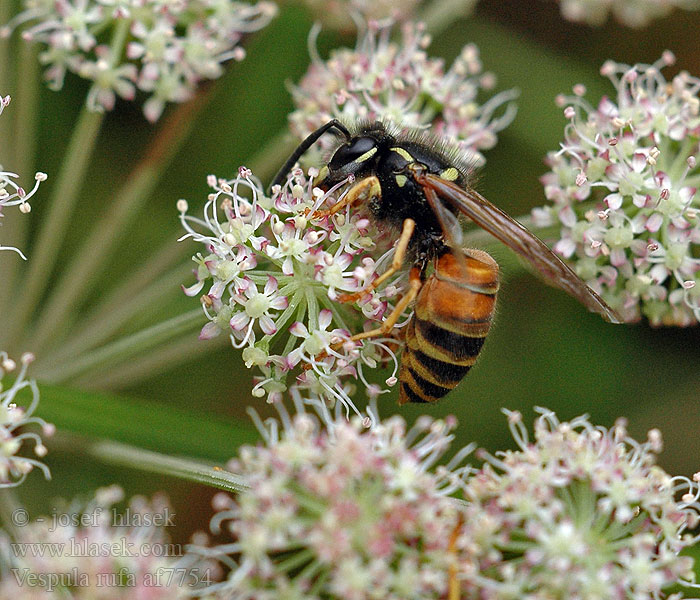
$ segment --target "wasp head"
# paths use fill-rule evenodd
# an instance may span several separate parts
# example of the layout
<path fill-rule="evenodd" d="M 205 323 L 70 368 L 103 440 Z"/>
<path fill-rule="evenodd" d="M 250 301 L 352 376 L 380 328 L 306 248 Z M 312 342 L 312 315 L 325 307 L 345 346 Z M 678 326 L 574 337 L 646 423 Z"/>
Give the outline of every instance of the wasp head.
<path fill-rule="evenodd" d="M 336 149 L 327 165 L 321 171 L 318 179 L 320 187 L 326 189 L 346 179 L 351 175 L 360 178 L 371 174 L 376 171 L 378 159 L 385 140 L 388 136 L 384 125 L 379 122 L 362 125 L 357 134 L 352 136 L 346 136 L 346 140 Z"/>

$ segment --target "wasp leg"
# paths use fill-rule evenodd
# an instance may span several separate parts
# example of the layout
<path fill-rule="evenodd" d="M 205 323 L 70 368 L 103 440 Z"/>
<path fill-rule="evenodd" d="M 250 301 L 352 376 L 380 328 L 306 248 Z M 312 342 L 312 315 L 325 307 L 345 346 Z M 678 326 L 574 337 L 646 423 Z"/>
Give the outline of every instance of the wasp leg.
<path fill-rule="evenodd" d="M 409 218 L 404 220 L 402 230 L 391 265 L 384 273 L 373 281 L 361 291 L 350 294 L 342 294 L 338 296 L 338 300 L 343 303 L 354 302 L 358 300 L 375 289 L 395 273 L 402 267 L 405 257 L 408 245 L 415 229 L 415 221 Z"/>
<path fill-rule="evenodd" d="M 391 313 L 384 321 L 381 326 L 375 329 L 357 334 L 346 340 L 331 345 L 331 349 L 335 350 L 342 347 L 348 341 L 353 342 L 369 338 L 385 336 L 389 334 L 395 326 L 397 321 L 408 306 L 416 297 L 423 284 L 418 267 L 413 267 L 409 275 L 409 289 L 399 301 Z M 315 356 L 316 360 L 321 360 L 327 357 L 328 353 L 325 350 Z M 305 364 L 302 369 L 307 370 L 311 368 L 311 364 Z"/>
<path fill-rule="evenodd" d="M 334 215 L 345 207 L 364 203 L 381 194 L 381 186 L 377 176 L 371 176 L 365 178 L 354 184 L 342 198 L 329 209 L 313 211 L 312 218 L 318 219 Z"/>
<path fill-rule="evenodd" d="M 420 274 L 420 269 L 417 267 L 412 267 L 409 277 L 409 289 L 399 301 L 389 316 L 382 322 L 381 326 L 373 330 L 357 334 L 351 337 L 349 341 L 355 341 L 388 335 L 393 329 L 397 321 L 408 306 L 416 297 L 423 283 Z"/>

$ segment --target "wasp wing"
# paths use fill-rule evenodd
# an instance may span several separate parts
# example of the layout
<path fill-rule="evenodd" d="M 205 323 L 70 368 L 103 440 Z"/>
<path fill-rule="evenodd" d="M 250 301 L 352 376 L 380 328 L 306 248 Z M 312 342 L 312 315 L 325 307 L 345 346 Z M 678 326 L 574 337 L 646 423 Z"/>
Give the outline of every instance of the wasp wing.
<path fill-rule="evenodd" d="M 441 200 L 449 203 L 485 230 L 523 257 L 548 280 L 574 297 L 591 311 L 599 314 L 612 324 L 622 322 L 618 314 L 568 266 L 543 242 L 526 228 L 473 190 L 466 190 L 454 183 L 435 175 L 427 173 L 414 174 L 415 179 L 425 190 L 434 192 Z"/>
<path fill-rule="evenodd" d="M 448 245 L 451 249 L 452 253 L 460 267 L 463 276 L 467 281 L 468 277 L 468 267 L 462 246 L 462 237 L 461 224 L 455 215 L 448 210 L 444 203 L 440 201 L 436 193 L 430 188 L 423 187 L 425 197 L 441 228 Z"/>

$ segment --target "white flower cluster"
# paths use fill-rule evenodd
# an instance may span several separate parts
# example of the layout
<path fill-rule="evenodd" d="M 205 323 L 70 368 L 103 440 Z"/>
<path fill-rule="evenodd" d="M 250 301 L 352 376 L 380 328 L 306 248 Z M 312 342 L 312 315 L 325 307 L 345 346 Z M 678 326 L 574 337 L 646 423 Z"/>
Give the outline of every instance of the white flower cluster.
<path fill-rule="evenodd" d="M 696 193 L 700 175 L 697 159 L 700 136 L 700 80 L 683 71 L 668 82 L 661 73 L 663 67 L 673 63 L 673 55 L 668 52 L 654 64 L 623 65 L 608 61 L 600 71 L 614 83 L 616 96 L 604 97 L 596 108 L 584 100 L 584 86 L 575 86 L 573 96 L 561 96 L 558 100 L 569 120 L 560 150 L 549 154 L 546 161 L 552 170 L 542 177 L 546 197 L 552 204 L 532 211 L 535 224 L 544 227 L 558 224 L 562 230 L 554 249 L 572 263 L 577 273 L 592 287 L 627 321 L 637 321 L 644 315 L 652 325 L 693 325 L 700 320 L 700 201 Z"/>
<path fill-rule="evenodd" d="M 409 429 L 403 419 L 396 416 L 368 430 L 355 418 L 351 423 L 340 417 L 328 428 L 306 412 L 291 417 L 283 413 L 283 427 L 272 419 L 265 435 L 268 444 L 242 448 L 238 458 L 230 463 L 231 470 L 245 477 L 249 487 L 234 499 L 223 493 L 214 499 L 213 532 L 232 536 L 232 542 L 198 550 L 206 557 L 220 560 L 231 568 L 227 580 L 206 590 L 228 600 L 327 599 L 362 600 L 373 597 L 388 600 L 417 600 L 447 597 L 450 568 L 456 558 L 449 553 L 450 540 L 458 519 L 459 506 L 447 495 L 457 489 L 468 467 L 458 466 L 471 449 L 459 453 L 445 466 L 435 466 L 450 445 L 456 420 L 437 421 L 425 416 Z"/>
<path fill-rule="evenodd" d="M 24 26 L 22 36 L 25 40 L 38 42 L 46 47 L 39 58 L 47 67 L 46 76 L 53 89 L 61 89 L 66 72 L 72 72 L 93 82 L 87 101 L 92 110 L 112 110 L 117 96 L 131 101 L 139 89 L 150 96 L 144 105 L 144 115 L 153 122 L 159 118 L 167 102 L 182 102 L 190 98 L 199 82 L 219 77 L 222 72 L 221 63 L 231 59 L 241 60 L 245 53 L 239 44 L 243 35 L 264 27 L 276 13 L 276 5 L 265 0 L 253 5 L 233 1 L 201 0 L 24 0 L 25 10 L 3 28 L 0 33 L 6 35 L 19 26 Z"/>
<path fill-rule="evenodd" d="M 323 60 L 313 51 L 311 66 L 298 85 L 291 89 L 296 109 L 290 116 L 290 126 L 295 136 L 302 139 L 332 118 L 351 123 L 361 120 L 387 120 L 405 128 L 430 128 L 433 133 L 446 138 L 472 158 L 475 165 L 483 164 L 484 158 L 480 151 L 492 148 L 497 140 L 496 134 L 510 123 L 515 115 L 515 105 L 511 102 L 517 94 L 513 90 L 502 92 L 480 104 L 479 94 L 495 85 L 494 75 L 484 72 L 477 47 L 472 44 L 465 46 L 450 68 L 445 70 L 444 60 L 429 57 L 426 51 L 431 39 L 420 24 L 406 23 L 401 26 L 402 37 L 399 43 L 391 40 L 392 26 L 370 21 L 365 32 L 359 36 L 355 49 L 342 48 L 332 51 L 328 60 Z"/>
<path fill-rule="evenodd" d="M 201 299 L 208 321 L 199 336 L 206 339 L 224 332 L 230 335 L 234 347 L 243 348 L 243 358 L 248 367 L 256 366 L 262 371 L 253 390 L 253 396 L 266 396 L 271 403 L 282 399 L 282 394 L 292 386 L 312 396 L 321 396 L 331 404 L 338 401 L 357 412 L 351 398 L 354 380 L 360 379 L 371 398 L 383 391 L 365 380 L 362 369 L 382 363 L 394 364 L 394 373 L 387 382 L 393 386 L 398 362 L 392 348 L 396 340 L 382 338 L 350 343 L 351 334 L 363 331 L 363 323 L 380 322 L 402 290 L 405 273 L 354 302 L 339 302 L 342 293 L 353 293 L 365 288 L 377 272 L 381 274 L 391 261 L 394 248 L 373 229 L 370 221 L 347 208 L 332 217 L 314 218 L 314 211 L 339 201 L 342 184 L 326 192 L 313 187 L 313 170 L 308 177 L 299 169 L 292 171 L 284 185 L 269 198 L 250 171 L 242 167 L 236 180 L 226 181 L 210 176 L 209 185 L 214 190 L 207 201 L 202 220 L 187 214 L 187 203 L 180 200 L 181 223 L 187 232 L 184 237 L 204 244 L 206 252 L 195 256 L 197 282 L 183 291 L 192 297 L 206 290 Z M 371 258 L 377 248 L 386 247 L 379 259 Z"/>
<path fill-rule="evenodd" d="M 19 371 L 16 373 L 17 363 L 8 356 L 6 352 L 0 352 L 0 487 L 13 487 L 22 483 L 28 474 L 36 467 L 43 471 L 46 477 L 50 478 L 48 467 L 38 460 L 18 455 L 25 442 L 34 443 L 33 451 L 40 459 L 48 453 L 39 434 L 33 431 L 26 431 L 26 425 L 39 425 L 45 437 L 53 435 L 56 427 L 33 415 L 39 403 L 39 391 L 35 381 L 26 378 L 27 369 L 35 357 L 29 353 L 22 354 Z M 8 386 L 2 381 L 8 374 L 13 377 L 13 382 Z"/>
<path fill-rule="evenodd" d="M 506 411 L 518 450 L 480 455 L 487 459 L 484 467 L 470 476 L 463 493 L 467 503 L 463 515 L 464 524 L 458 546 L 464 549 L 465 581 L 468 592 L 464 598 L 541 600 L 559 598 L 629 600 L 665 598 L 669 587 L 679 583 L 693 583 L 693 559 L 679 553 L 697 543 L 699 478 L 671 477 L 654 463 L 662 444 L 659 430 L 649 431 L 647 442 L 639 443 L 627 436 L 624 420 L 619 420 L 611 430 L 592 425 L 585 415 L 563 423 L 550 410 L 537 409 L 541 416 L 536 420 L 532 442 L 519 413 Z"/>
<path fill-rule="evenodd" d="M 397 416 L 366 430 L 357 419 L 350 423 L 316 403 L 323 425 L 297 401 L 297 414 L 291 417 L 280 404 L 281 420 L 256 421 L 266 444 L 242 448 L 229 469 L 244 476 L 249 487 L 234 499 L 223 493 L 216 497 L 212 531 L 232 538 L 196 552 L 228 565 L 228 578 L 206 590 L 219 597 L 235 600 L 333 600 L 456 598 L 464 600 L 549 600 L 553 598 L 629 600 L 680 598 L 668 591 L 673 584 L 693 584 L 693 559 L 680 553 L 698 542 L 699 478 L 671 477 L 655 464 L 661 445 L 660 433 L 653 429 L 643 444 L 630 439 L 621 420 L 610 430 L 592 424 L 585 415 L 563 423 L 550 411 L 539 408 L 532 442 L 518 412 L 506 412 L 518 449 L 492 455 L 480 452 L 485 464 L 479 469 L 462 464 L 474 446 L 464 447 L 442 466 L 437 466 L 453 441 L 454 417 L 440 422 L 423 415 L 411 429 Z M 456 492 L 465 502 L 449 497 Z"/>

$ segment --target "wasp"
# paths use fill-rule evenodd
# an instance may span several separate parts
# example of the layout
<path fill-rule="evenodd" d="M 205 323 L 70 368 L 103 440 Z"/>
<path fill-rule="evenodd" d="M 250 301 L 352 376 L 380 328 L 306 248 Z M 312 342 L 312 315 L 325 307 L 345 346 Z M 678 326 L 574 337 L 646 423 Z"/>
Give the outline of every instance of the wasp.
<path fill-rule="evenodd" d="M 399 402 L 435 402 L 457 386 L 477 359 L 490 328 L 499 286 L 499 270 L 496 261 L 484 251 L 461 247 L 461 216 L 466 217 L 522 256 L 549 282 L 563 289 L 592 311 L 613 323 L 620 323 L 620 318 L 606 303 L 533 233 L 476 192 L 470 184 L 470 167 L 467 160 L 444 144 L 420 132 L 399 133 L 382 122 L 361 123 L 354 133 L 335 118 L 314 131 L 302 142 L 276 175 L 271 185 L 281 184 L 298 159 L 326 132 L 333 131 L 342 141 L 318 175 L 317 185 L 325 190 L 349 178 L 353 183 L 345 195 L 331 209 L 316 212 L 314 216 L 329 216 L 348 206 L 366 205 L 377 224 L 400 231 L 391 266 L 359 293 L 341 295 L 340 301 L 355 301 L 379 286 L 397 272 L 408 259 L 411 263 L 407 290 L 380 327 L 352 336 L 353 341 L 387 335 L 392 331 L 402 313 L 414 302 L 414 311 L 405 329 L 405 347 L 401 357 Z"/>

